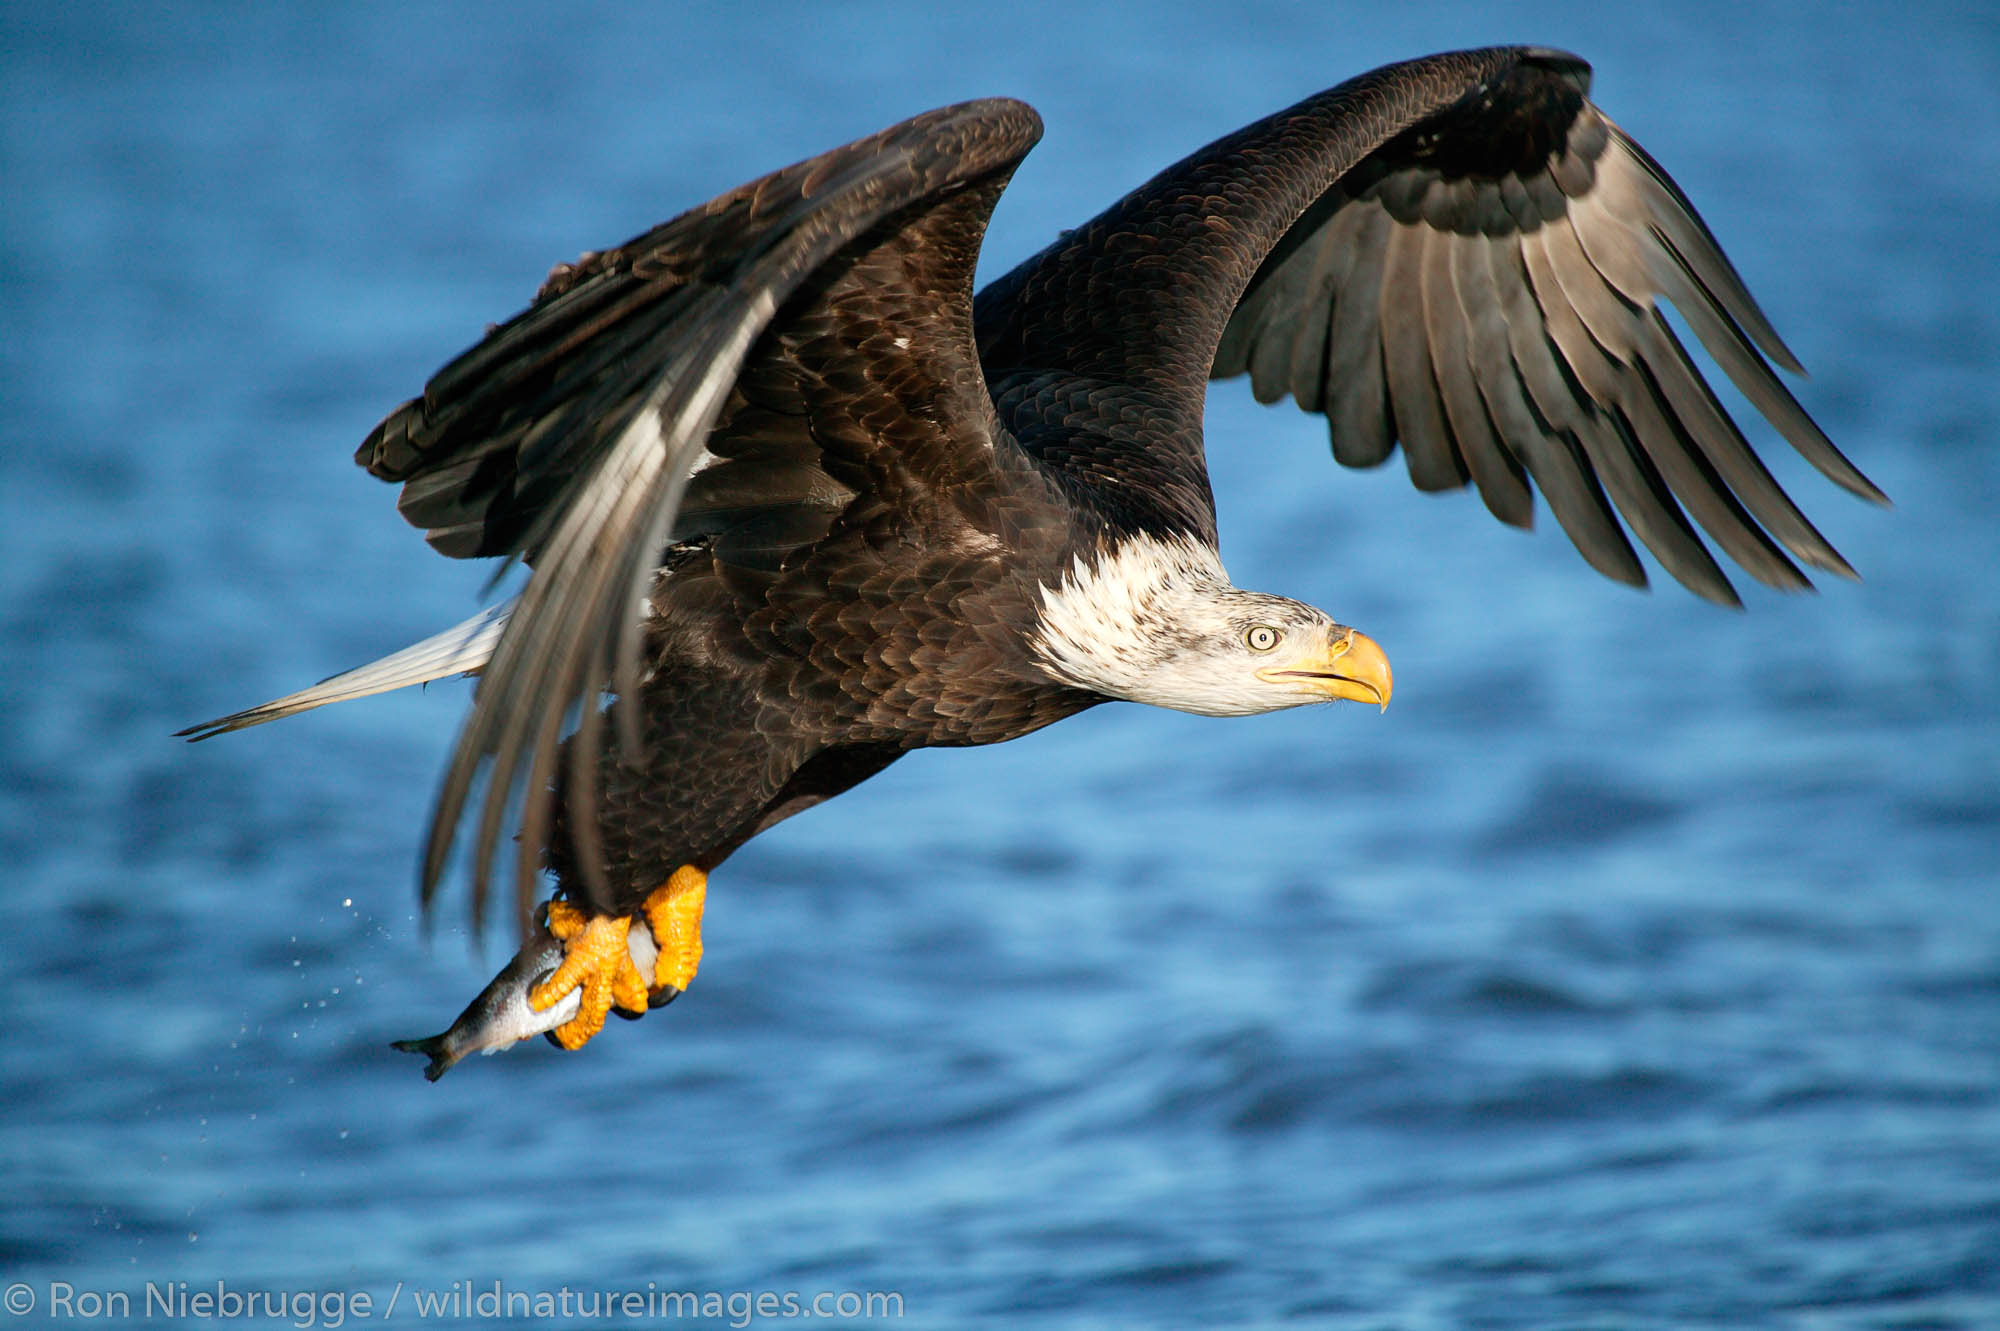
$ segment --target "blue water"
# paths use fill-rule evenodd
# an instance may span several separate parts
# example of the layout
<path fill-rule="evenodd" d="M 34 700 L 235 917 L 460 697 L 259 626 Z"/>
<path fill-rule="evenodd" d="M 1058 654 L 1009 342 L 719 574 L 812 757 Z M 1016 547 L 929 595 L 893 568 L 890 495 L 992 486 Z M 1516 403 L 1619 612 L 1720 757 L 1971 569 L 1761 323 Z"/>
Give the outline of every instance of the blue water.
<path fill-rule="evenodd" d="M 615 8 L 12 5 L 0 12 L 0 383 L 0 850 L 12 882 L 0 1004 L 0 1277 L 49 1312 L 194 1325 L 145 1306 L 145 1290 L 331 1294 L 410 1323 L 420 1289 L 898 1293 L 907 1326 L 2000 1327 L 2000 889 L 2000 20 L 1939 3 L 1798 8 L 1693 0 L 1663 8 L 1537 4 L 1185 6 L 1142 17 L 1120 5 L 776 6 L 718 14 Z M 1312 421 L 1218 388 L 1209 427 L 1228 560 L 1238 582 L 1308 598 L 1375 635 L 1397 665 L 1397 702 L 1224 722 L 1111 706 L 1006 747 L 922 756 L 753 844 L 715 877 L 702 978 L 686 999 L 571 1056 L 536 1042 L 428 1085 L 388 1040 L 438 1029 L 512 949 L 467 946 L 455 897 L 428 938 L 414 910 L 414 856 L 467 686 L 372 700 L 190 749 L 167 732 L 367 659 L 471 613 L 485 571 L 435 558 L 348 454 L 376 418 L 576 252 L 617 240 L 745 178 L 937 103 L 1003 92 L 1035 102 L 1050 125 L 995 221 L 993 273 L 1205 139 L 1386 59 L 1499 39 L 1559 43 L 1595 61 L 1601 102 L 1679 176 L 1814 376 L 1799 391 L 1832 435 L 1898 502 L 1872 511 L 1783 456 L 1773 466 L 1867 581 L 1788 600 L 1748 585 L 1746 614 L 1604 584 L 1549 530 L 1527 538 L 1492 524 L 1474 498 L 1417 496 L 1396 468 L 1338 475 Z"/>

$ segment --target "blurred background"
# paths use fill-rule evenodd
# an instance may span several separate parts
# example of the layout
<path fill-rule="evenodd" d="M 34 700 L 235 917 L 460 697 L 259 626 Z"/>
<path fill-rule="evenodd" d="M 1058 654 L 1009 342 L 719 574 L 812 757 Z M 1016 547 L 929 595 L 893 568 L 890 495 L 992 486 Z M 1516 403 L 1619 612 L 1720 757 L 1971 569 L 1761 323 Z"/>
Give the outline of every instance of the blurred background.
<path fill-rule="evenodd" d="M 0 12 L 0 686 L 0 849 L 14 881 L 0 976 L 0 1279 L 91 1291 L 173 1281 L 272 1291 L 446 1286 L 901 1293 L 908 1324 L 1112 1325 L 1993 1327 L 2000 1316 L 2000 657 L 2000 300 L 2000 18 L 1945 4 L 1559 3 L 1125 5 L 1022 0 L 987 6 L 8 6 Z M 371 424 L 577 252 L 614 243 L 746 179 L 936 104 L 997 93 L 1032 101 L 1049 127 L 997 212 L 984 273 L 992 277 L 1202 142 L 1373 65 L 1433 50 L 1510 40 L 1562 45 L 1595 63 L 1597 99 L 1680 180 L 1806 366 L 1801 400 L 1898 505 L 1877 511 L 1835 490 L 1746 417 L 1752 442 L 1866 581 L 1783 599 L 1742 578 L 1746 613 L 1604 583 L 1557 533 L 1503 530 L 1473 497 L 1416 495 L 1401 469 L 1339 473 L 1316 421 L 1218 385 L 1208 430 L 1228 563 L 1239 583 L 1309 599 L 1376 636 L 1397 666 L 1397 702 L 1224 722 L 1116 705 L 994 750 L 923 754 L 750 846 L 715 876 L 702 978 L 685 1000 L 566 1056 L 537 1041 L 428 1085 L 388 1040 L 440 1030 L 512 949 L 467 941 L 460 893 L 426 931 L 415 910 L 415 855 L 468 685 L 373 699 L 189 749 L 168 733 L 367 660 L 471 614 L 488 570 L 436 558 L 349 455 Z"/>

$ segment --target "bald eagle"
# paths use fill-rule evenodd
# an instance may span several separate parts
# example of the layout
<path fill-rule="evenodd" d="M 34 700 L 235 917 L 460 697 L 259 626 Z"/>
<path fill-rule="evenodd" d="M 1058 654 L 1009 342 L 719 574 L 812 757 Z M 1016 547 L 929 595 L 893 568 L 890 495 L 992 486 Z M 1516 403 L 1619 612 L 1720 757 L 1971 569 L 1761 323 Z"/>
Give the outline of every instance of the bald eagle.
<path fill-rule="evenodd" d="M 517 599 L 414 647 L 285 698 L 186 731 L 197 738 L 452 673 L 482 676 L 434 814 L 420 881 L 427 905 L 468 822 L 475 923 L 509 831 L 524 952 L 448 1035 L 409 1045 L 441 1062 L 540 1030 L 573 1049 L 615 1008 L 635 1014 L 678 995 L 694 976 L 708 872 L 757 833 L 868 778 L 913 748 L 999 743 L 1115 698 L 1212 715 L 1245 715 L 1338 698 L 1387 705 L 1392 673 L 1378 645 L 1315 607 L 1234 586 L 1221 561 L 1201 431 L 1206 382 L 1248 375 L 1254 395 L 1325 415 L 1335 460 L 1353 468 L 1383 463 L 1398 445 L 1420 490 L 1474 487 L 1496 518 L 1528 527 L 1537 490 L 1590 566 L 1625 584 L 1647 580 L 1628 532 L 1677 580 L 1712 601 L 1737 599 L 1698 528 L 1750 576 L 1779 589 L 1809 586 L 1798 565 L 1853 575 L 1753 454 L 1659 311 L 1662 297 L 1777 432 L 1841 487 L 1881 500 L 1772 373 L 1799 368 L 1684 195 L 1656 162 L 1589 101 L 1587 64 L 1552 49 L 1496 48 L 1418 58 L 1355 78 L 1197 150 L 973 296 L 973 271 L 991 208 L 1042 128 L 1031 107 L 1001 98 L 937 109 L 732 190 L 622 245 L 556 268 L 528 307 L 445 367 L 366 437 L 356 461 L 401 488 L 400 510 L 446 556 L 517 559 L 531 570 Z M 544 870 L 555 896 L 532 910 Z"/>

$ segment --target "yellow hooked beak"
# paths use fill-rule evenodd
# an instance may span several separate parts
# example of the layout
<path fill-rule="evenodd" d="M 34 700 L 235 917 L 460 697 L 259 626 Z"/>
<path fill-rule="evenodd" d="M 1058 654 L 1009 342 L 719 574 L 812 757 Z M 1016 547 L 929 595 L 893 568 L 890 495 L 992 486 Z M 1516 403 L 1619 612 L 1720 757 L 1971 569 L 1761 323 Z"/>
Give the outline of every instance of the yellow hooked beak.
<path fill-rule="evenodd" d="M 1355 629 L 1337 628 L 1331 631 L 1323 657 L 1280 667 L 1270 667 L 1257 671 L 1258 678 L 1273 683 L 1299 682 L 1331 699 L 1345 699 L 1373 703 L 1386 710 L 1393 688 L 1392 672 L 1387 657 L 1376 642 Z"/>

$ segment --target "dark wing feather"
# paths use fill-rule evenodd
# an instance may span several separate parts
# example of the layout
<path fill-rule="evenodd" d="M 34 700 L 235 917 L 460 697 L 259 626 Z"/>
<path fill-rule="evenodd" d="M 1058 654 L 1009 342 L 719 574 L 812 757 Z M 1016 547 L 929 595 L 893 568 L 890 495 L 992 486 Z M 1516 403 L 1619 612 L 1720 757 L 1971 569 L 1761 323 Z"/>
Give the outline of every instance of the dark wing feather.
<path fill-rule="evenodd" d="M 1348 466 L 1374 466 L 1387 459 L 1393 447 L 1379 310 L 1373 302 L 1344 300 L 1336 308 L 1330 324 L 1326 361 L 1316 387 L 1316 408 L 1327 415 L 1334 455 Z M 1384 214 L 1353 210 L 1352 242 L 1357 248 L 1347 270 L 1356 289 L 1366 289 L 1381 281 L 1390 222 Z M 1265 339 L 1274 348 L 1283 348 L 1286 338 L 1276 337 Z M 1282 396 L 1282 389 L 1274 385 L 1271 402 Z"/>
<path fill-rule="evenodd" d="M 1038 454 L 1052 469 L 1087 478 L 1100 511 L 1135 515 L 1142 526 L 1214 540 L 1214 516 L 1202 451 L 1201 417 L 1205 385 L 1230 319 L 1255 276 L 1304 214 L 1347 243 L 1301 257 L 1275 290 L 1250 292 L 1250 306 L 1263 312 L 1258 327 L 1233 335 L 1227 362 L 1240 373 L 1255 353 L 1260 392 L 1302 391 L 1334 412 L 1334 446 L 1356 462 L 1386 454 L 1390 439 L 1383 412 L 1354 408 L 1378 403 L 1436 426 L 1413 456 L 1429 485 L 1459 485 L 1467 474 L 1446 434 L 1446 412 L 1431 372 L 1433 350 L 1425 325 L 1402 318 L 1416 297 L 1426 257 L 1422 244 L 1393 240 L 1397 228 L 1315 207 L 1340 178 L 1386 140 L 1538 55 L 1515 47 L 1430 56 L 1368 73 L 1238 131 L 1189 156 L 980 292 L 975 314 L 981 357 L 1008 421 L 1017 396 L 1046 417 L 1051 380 L 1064 384 L 1055 406 L 1073 428 Z M 1323 310 L 1325 293 L 1365 288 L 1380 293 L 1380 312 L 1353 311 L 1345 301 L 1332 325 L 1311 331 L 1287 313 L 1295 304 Z M 1294 330 L 1267 342 L 1258 333 L 1273 327 Z"/>
<path fill-rule="evenodd" d="M 813 469 L 785 466 L 782 445 L 742 446 L 681 522 L 680 505 L 716 423 L 727 412 L 738 445 L 759 435 L 738 376 L 793 325 L 824 329 L 819 302 L 847 270 L 884 254 L 919 255 L 899 273 L 911 290 L 868 307 L 878 338 L 791 348 L 787 354 L 814 362 L 819 383 L 841 379 L 879 407 L 909 406 L 924 428 L 868 436 L 912 450 L 894 465 L 875 458 L 875 474 L 901 484 L 928 468 L 933 481 L 969 464 L 938 437 L 995 434 L 970 335 L 970 277 L 987 214 L 1013 168 L 1040 135 L 1040 120 L 1024 104 L 996 99 L 934 111 L 739 188 L 620 247 L 556 270 L 530 307 L 438 373 L 420 397 L 385 418 L 356 455 L 376 475 L 405 484 L 400 508 L 446 554 L 519 556 L 534 569 L 487 667 L 443 784 L 422 871 L 426 901 L 438 884 L 461 821 L 483 779 L 474 845 L 473 904 L 479 919 L 499 842 L 517 803 L 522 817 L 515 888 L 524 920 L 552 826 L 551 792 L 568 717 L 579 717 L 565 772 L 568 825 L 589 897 L 608 904 L 593 804 L 604 720 L 596 701 L 604 690 L 635 696 L 644 598 L 667 542 L 689 529 L 724 530 L 725 555 L 753 568 L 781 557 L 775 546 L 813 534 L 799 509 L 812 498 L 784 488 Z M 617 706 L 621 752 L 639 751 L 633 709 Z M 912 321 L 909 338 L 894 338 L 896 318 Z"/>
<path fill-rule="evenodd" d="M 1380 296 L 1379 319 L 1383 332 L 1389 392 L 1396 431 L 1402 439 L 1412 478 L 1418 488 L 1432 491 L 1459 488 L 1467 476 L 1438 385 L 1439 380 L 1431 332 L 1422 307 L 1427 288 L 1437 285 L 1429 274 L 1427 233 L 1411 227 L 1392 232 Z"/>
<path fill-rule="evenodd" d="M 1522 527 L 1533 517 L 1524 475 L 1541 490 L 1570 538 L 1593 565 L 1621 582 L 1645 579 L 1613 511 L 1678 580 L 1709 599 L 1734 603 L 1736 595 L 1695 528 L 1760 581 L 1785 589 L 1810 585 L 1792 560 L 1851 577 L 1853 572 L 1775 483 L 1690 361 L 1656 306 L 1671 301 L 1721 368 L 1797 450 L 1839 485 L 1875 501 L 1883 498 L 1812 422 L 1770 367 L 1799 368 L 1682 192 L 1645 152 L 1586 100 L 1588 66 L 1552 52 L 1521 52 L 1504 71 L 1467 83 L 1453 104 L 1403 127 L 1352 165 L 1268 252 L 1220 339 L 1211 377 L 1248 373 L 1261 402 L 1290 392 L 1303 409 L 1327 414 L 1335 458 L 1349 465 L 1372 465 L 1400 441 L 1414 482 L 1425 490 L 1474 482 L 1494 515 Z"/>

